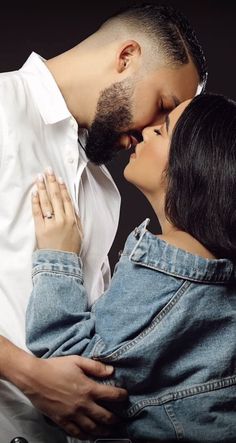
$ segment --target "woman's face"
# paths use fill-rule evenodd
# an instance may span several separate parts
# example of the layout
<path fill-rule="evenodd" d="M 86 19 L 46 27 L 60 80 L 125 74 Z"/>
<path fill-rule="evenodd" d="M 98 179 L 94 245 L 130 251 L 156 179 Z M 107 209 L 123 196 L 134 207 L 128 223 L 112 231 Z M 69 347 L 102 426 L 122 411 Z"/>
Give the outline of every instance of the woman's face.
<path fill-rule="evenodd" d="M 159 197 L 161 192 L 162 194 L 165 189 L 165 182 L 163 174 L 166 168 L 168 160 L 170 142 L 173 129 L 178 119 L 191 100 L 187 100 L 174 109 L 170 114 L 165 117 L 165 122 L 159 125 L 145 128 L 142 133 L 143 137 L 143 141 L 136 146 L 135 153 L 131 154 L 129 162 L 124 171 L 124 175 L 127 181 L 129 181 L 142 191 L 147 197 Z"/>

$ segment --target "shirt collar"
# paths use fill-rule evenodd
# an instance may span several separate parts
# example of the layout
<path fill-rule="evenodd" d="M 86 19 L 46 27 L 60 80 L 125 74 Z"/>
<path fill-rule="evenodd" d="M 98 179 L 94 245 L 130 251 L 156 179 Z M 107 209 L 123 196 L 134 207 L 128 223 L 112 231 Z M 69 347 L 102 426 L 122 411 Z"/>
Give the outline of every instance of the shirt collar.
<path fill-rule="evenodd" d="M 22 72 L 28 77 L 28 84 L 37 107 L 46 125 L 47 124 L 53 124 L 71 117 L 72 116 L 61 93 L 59 88 L 51 73 L 44 62 L 44 59 L 34 52 L 33 51 L 27 60 L 20 70 Z"/>
<path fill-rule="evenodd" d="M 20 70 L 28 78 L 28 85 L 31 91 L 32 96 L 45 124 L 53 124 L 69 118 L 75 120 L 68 108 L 59 88 L 51 73 L 44 62 L 46 60 L 33 51 Z M 79 128 L 78 132 L 80 141 L 84 145 L 86 144 L 86 140 L 88 133 L 87 129 Z M 104 165 L 98 166 L 113 184 L 118 191 L 107 168 Z M 89 163 L 85 152 L 79 144 L 80 158 L 82 158 L 85 164 Z"/>

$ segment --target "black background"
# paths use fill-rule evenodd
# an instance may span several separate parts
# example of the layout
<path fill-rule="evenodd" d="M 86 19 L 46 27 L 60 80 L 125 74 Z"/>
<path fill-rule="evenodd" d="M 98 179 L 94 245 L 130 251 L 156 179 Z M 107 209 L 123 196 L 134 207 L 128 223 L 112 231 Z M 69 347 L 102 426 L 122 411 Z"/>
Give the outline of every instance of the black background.
<path fill-rule="evenodd" d="M 133 1 L 118 0 L 114 2 L 89 0 L 76 2 L 59 0 L 60 4 L 56 2 L 19 2 L 14 6 L 13 2 L 1 2 L 0 17 L 0 71 L 14 70 L 20 68 L 33 50 L 46 58 L 52 57 L 74 46 L 93 32 L 108 16 L 119 8 L 133 3 Z M 195 30 L 203 47 L 208 63 L 209 77 L 207 91 L 218 92 L 236 99 L 235 81 L 236 77 L 235 49 L 236 37 L 236 1 L 230 0 L 196 0 L 192 1 L 184 0 L 162 0 L 161 4 L 170 4 L 181 10 L 188 18 Z M 124 181 L 122 172 L 129 156 L 128 152 L 122 154 L 108 166 L 120 190 L 122 198 L 121 216 L 118 233 L 110 254 L 112 268 L 116 262 L 118 251 L 123 248 L 124 241 L 129 232 L 147 216 L 151 219 L 150 229 L 154 231 L 159 230 L 153 211 L 140 192 Z M 156 1 L 151 3 L 161 3 Z"/>

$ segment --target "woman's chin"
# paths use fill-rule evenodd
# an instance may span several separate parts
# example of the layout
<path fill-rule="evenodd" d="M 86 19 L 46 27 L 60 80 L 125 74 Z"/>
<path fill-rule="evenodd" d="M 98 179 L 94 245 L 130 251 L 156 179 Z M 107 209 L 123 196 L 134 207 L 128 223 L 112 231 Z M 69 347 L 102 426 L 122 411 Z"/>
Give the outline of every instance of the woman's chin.
<path fill-rule="evenodd" d="M 135 185 L 135 182 L 130 171 L 129 170 L 129 163 L 128 163 L 125 168 L 123 172 L 123 175 L 127 182 L 131 183 Z"/>

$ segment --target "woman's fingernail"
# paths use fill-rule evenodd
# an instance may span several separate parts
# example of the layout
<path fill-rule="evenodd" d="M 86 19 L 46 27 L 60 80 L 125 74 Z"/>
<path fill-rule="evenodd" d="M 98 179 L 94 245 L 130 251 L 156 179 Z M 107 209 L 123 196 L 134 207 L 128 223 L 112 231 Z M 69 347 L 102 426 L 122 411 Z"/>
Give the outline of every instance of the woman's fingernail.
<path fill-rule="evenodd" d="M 60 175 L 58 178 L 58 182 L 61 184 L 64 184 L 64 180 L 63 179 Z"/>
<path fill-rule="evenodd" d="M 44 182 L 44 178 L 42 174 L 40 172 L 37 176 L 37 180 L 40 182 Z"/>
<path fill-rule="evenodd" d="M 113 370 L 114 372 L 114 367 L 109 365 L 106 365 L 106 371 L 108 374 L 112 374 Z"/>
<path fill-rule="evenodd" d="M 51 166 L 48 166 L 46 169 L 46 173 L 49 175 L 53 175 L 54 174 L 53 170 Z"/>

